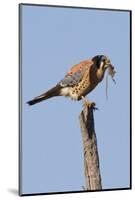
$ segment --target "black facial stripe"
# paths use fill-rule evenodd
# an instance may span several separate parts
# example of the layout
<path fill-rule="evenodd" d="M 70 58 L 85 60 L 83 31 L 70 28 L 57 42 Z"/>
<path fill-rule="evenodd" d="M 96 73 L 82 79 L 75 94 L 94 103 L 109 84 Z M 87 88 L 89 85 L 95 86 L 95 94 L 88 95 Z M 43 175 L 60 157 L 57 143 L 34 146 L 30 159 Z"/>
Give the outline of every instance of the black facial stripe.
<path fill-rule="evenodd" d="M 97 67 L 98 68 L 100 68 L 100 65 L 104 56 L 105 55 L 98 55 L 94 57 L 93 56 L 92 60 Z"/>

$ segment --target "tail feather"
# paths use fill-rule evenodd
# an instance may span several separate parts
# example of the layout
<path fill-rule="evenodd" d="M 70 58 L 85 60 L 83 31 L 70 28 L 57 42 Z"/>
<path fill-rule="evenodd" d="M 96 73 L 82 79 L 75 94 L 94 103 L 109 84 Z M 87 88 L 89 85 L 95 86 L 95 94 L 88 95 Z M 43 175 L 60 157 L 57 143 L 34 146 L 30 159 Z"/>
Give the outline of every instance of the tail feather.
<path fill-rule="evenodd" d="M 56 85 L 56 86 L 49 90 L 45 93 L 41 94 L 43 95 L 38 96 L 31 100 L 27 102 L 29 106 L 30 105 L 33 105 L 47 99 L 55 96 L 59 96 L 60 95 L 60 91 L 61 87 L 60 85 Z"/>

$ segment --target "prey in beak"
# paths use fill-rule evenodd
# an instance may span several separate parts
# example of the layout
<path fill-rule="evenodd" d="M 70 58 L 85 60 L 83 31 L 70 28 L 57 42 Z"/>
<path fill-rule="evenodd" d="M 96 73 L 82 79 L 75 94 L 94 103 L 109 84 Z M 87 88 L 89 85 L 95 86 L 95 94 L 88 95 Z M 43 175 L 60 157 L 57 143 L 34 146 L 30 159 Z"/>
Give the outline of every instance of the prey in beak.
<path fill-rule="evenodd" d="M 104 65 L 104 67 L 103 65 L 104 69 L 108 69 L 108 75 L 110 75 L 114 83 L 116 83 L 115 79 L 114 81 L 114 76 L 116 72 L 114 67 L 111 63 L 110 59 L 105 56 L 103 59 Z"/>
<path fill-rule="evenodd" d="M 106 68 L 108 68 L 108 72 L 106 78 L 106 97 L 108 100 L 108 76 L 111 76 L 112 79 L 115 84 L 116 84 L 116 82 L 114 78 L 116 72 L 114 67 L 111 63 L 109 59 L 106 63 Z"/>
<path fill-rule="evenodd" d="M 116 82 L 114 78 L 116 72 L 114 66 L 110 63 L 108 66 L 108 75 L 110 75 L 114 83 L 116 84 Z"/>

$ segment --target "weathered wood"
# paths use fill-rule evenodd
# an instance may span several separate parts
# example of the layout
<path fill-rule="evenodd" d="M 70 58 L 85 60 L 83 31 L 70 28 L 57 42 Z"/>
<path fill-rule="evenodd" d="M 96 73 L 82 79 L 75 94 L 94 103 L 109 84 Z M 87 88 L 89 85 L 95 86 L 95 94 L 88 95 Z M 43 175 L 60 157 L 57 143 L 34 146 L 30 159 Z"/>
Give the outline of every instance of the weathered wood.
<path fill-rule="evenodd" d="M 99 158 L 98 154 L 97 141 L 95 132 L 94 121 L 93 111 L 93 107 L 84 107 L 84 108 L 79 116 L 81 129 L 83 142 L 84 156 L 84 167 L 85 171 L 86 187 L 85 189 L 88 190 L 101 190 L 102 188 L 101 182 L 101 178 L 99 164 Z"/>

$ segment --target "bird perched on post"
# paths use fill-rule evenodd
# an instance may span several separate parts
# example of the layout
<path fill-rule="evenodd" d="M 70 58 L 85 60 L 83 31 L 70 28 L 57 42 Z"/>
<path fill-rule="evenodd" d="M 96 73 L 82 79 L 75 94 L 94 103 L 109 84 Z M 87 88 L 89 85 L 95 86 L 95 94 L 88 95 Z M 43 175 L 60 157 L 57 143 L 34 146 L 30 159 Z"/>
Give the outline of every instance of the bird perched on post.
<path fill-rule="evenodd" d="M 85 104 L 90 105 L 91 103 L 86 100 L 85 96 L 89 93 L 103 80 L 105 72 L 107 68 L 112 69 L 110 74 L 113 78 L 114 72 L 115 74 L 114 68 L 111 63 L 108 57 L 103 55 L 98 55 L 90 59 L 82 61 L 78 64 L 74 65 L 71 69 L 61 81 L 55 86 L 46 92 L 42 94 L 27 102 L 29 105 L 33 105 L 47 99 L 57 96 L 64 96 L 69 97 L 74 100 L 78 100 L 84 99 L 85 103 Z"/>

